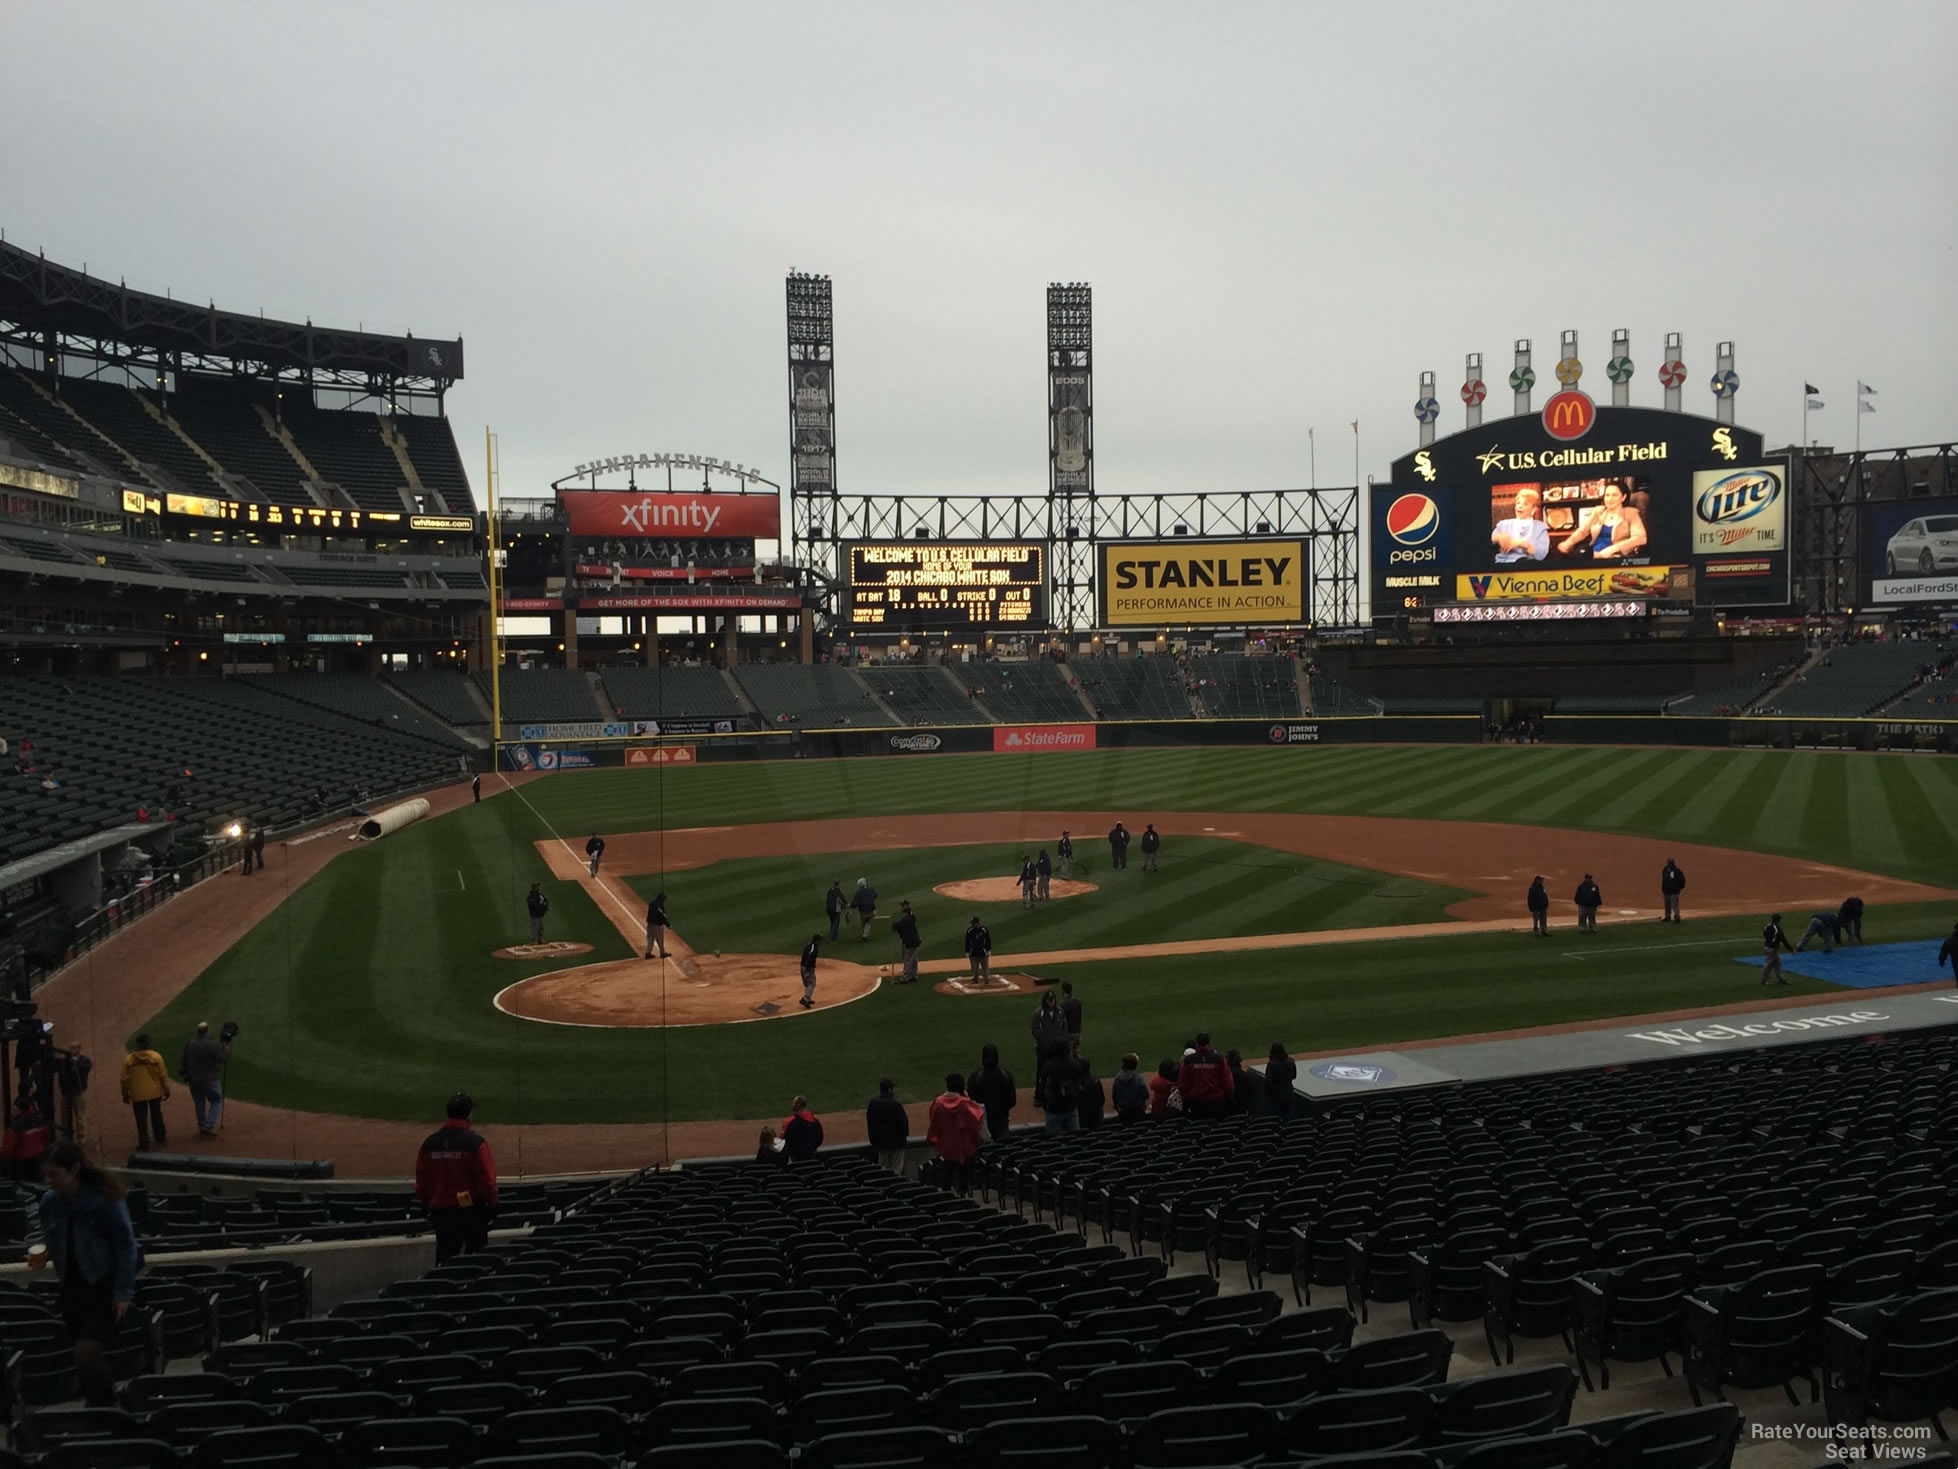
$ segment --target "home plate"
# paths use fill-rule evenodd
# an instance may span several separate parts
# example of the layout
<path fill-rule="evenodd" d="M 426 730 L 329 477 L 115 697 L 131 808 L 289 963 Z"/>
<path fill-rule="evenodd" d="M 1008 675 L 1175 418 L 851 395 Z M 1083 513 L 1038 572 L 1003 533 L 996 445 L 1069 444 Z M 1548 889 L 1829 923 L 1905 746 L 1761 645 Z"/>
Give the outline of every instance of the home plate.
<path fill-rule="evenodd" d="M 987 984 L 976 983 L 969 975 L 953 977 L 934 984 L 933 989 L 938 993 L 956 996 L 973 997 L 1008 995 L 1026 995 L 1034 992 L 1039 984 L 1037 977 L 1022 973 L 1003 973 L 995 971 Z"/>

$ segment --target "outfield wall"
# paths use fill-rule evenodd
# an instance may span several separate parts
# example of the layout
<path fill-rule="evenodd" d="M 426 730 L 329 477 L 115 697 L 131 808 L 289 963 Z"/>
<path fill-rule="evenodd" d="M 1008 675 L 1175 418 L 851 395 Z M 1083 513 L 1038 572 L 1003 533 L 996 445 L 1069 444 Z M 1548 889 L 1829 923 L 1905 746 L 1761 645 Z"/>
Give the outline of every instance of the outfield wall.
<path fill-rule="evenodd" d="M 651 767 L 745 760 L 911 756 L 1097 749 L 1358 744 L 1468 744 L 1485 742 L 1489 731 L 1480 715 L 1393 715 L 1262 720 L 1179 720 L 1007 726 L 894 727 L 773 730 L 655 740 L 545 740 L 499 745 L 500 768 L 513 771 L 568 770 L 633 765 Z M 1958 721 L 1905 721 L 1876 718 L 1670 717 L 1666 716 L 1550 715 L 1540 722 L 1544 743 L 1714 748 L 1827 748 L 1958 753 Z"/>

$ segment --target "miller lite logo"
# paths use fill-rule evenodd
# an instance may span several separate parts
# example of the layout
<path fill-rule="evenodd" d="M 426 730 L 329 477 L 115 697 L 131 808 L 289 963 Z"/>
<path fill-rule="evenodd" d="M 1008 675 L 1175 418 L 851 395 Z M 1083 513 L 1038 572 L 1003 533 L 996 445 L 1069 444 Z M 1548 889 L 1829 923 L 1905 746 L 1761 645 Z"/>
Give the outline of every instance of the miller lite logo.
<path fill-rule="evenodd" d="M 1394 544 L 1387 557 L 1389 566 L 1438 562 L 1441 509 L 1437 501 L 1425 493 L 1410 492 L 1399 495 L 1388 506 L 1384 525 L 1387 535 Z"/>
<path fill-rule="evenodd" d="M 1694 552 L 1741 551 L 1767 552 L 1785 549 L 1786 503 L 1782 474 L 1769 466 L 1725 471 L 1704 471 L 1694 474 Z"/>
<path fill-rule="evenodd" d="M 1542 409 L 1542 422 L 1545 430 L 1551 437 L 1561 441 L 1577 440 L 1587 434 L 1596 420 L 1596 406 L 1587 395 L 1573 387 L 1553 395 Z"/>

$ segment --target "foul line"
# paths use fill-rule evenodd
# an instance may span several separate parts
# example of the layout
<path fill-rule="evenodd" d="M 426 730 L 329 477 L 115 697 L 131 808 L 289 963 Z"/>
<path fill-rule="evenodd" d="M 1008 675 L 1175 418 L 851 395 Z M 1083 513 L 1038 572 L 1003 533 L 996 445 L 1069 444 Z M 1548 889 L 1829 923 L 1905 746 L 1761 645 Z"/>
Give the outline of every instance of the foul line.
<path fill-rule="evenodd" d="M 1730 938 L 1698 941 L 1689 941 L 1656 945 L 1649 945 L 1613 948 L 1607 952 L 1612 955 L 1706 946 L 1745 947 L 1745 939 Z M 1567 952 L 1560 957 L 1582 960 L 1601 956 L 1595 953 Z"/>
<path fill-rule="evenodd" d="M 583 859 L 557 831 L 553 823 L 543 817 L 522 793 L 521 789 L 510 782 L 505 774 L 499 770 L 498 775 L 504 782 L 507 791 L 513 794 L 552 835 L 552 839 L 559 844 L 575 866 L 588 868 L 588 859 Z M 644 922 L 636 912 L 622 903 L 604 879 L 598 879 L 595 884 L 601 894 L 611 901 L 617 910 L 624 915 L 628 925 L 636 925 L 638 931 L 643 934 Z M 622 933 L 630 932 L 625 928 L 621 928 Z"/>

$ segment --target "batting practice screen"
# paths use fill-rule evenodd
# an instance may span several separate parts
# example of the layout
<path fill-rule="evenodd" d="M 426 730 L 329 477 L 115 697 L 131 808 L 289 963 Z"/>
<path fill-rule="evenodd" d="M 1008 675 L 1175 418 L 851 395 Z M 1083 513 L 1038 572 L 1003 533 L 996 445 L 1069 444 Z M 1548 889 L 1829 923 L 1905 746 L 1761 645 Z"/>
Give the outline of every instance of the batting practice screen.
<path fill-rule="evenodd" d="M 1306 546 L 1302 540 L 1210 541 L 1101 544 L 1099 624 L 1104 627 L 1271 626 L 1305 620 Z"/>
<path fill-rule="evenodd" d="M 926 541 L 897 543 L 854 543 L 848 547 L 847 621 L 853 630 L 977 632 L 1041 629 L 1047 624 L 1046 546 L 1035 543 L 1012 544 Z"/>

